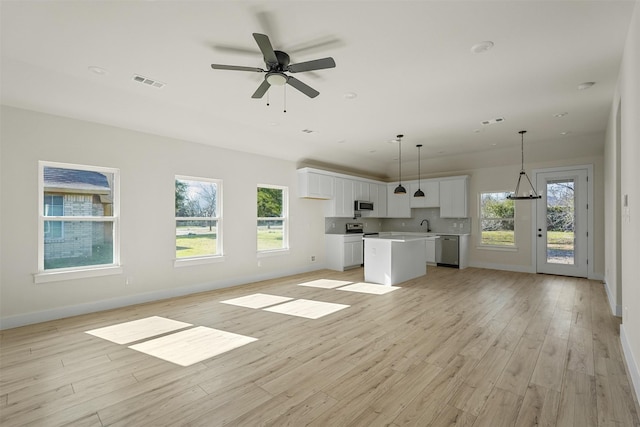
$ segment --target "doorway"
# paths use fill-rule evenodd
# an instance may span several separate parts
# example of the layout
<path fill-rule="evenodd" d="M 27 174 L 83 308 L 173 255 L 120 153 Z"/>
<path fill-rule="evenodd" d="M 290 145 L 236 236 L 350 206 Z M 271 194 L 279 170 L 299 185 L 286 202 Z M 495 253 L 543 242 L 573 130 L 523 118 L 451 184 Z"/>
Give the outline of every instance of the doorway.
<path fill-rule="evenodd" d="M 535 222 L 536 272 L 541 273 L 581 277 L 589 277 L 590 232 L 589 201 L 591 192 L 589 188 L 589 177 L 591 170 L 591 166 L 581 166 L 573 168 L 546 170 L 540 170 L 535 173 L 536 186 L 539 194 L 543 196 L 536 204 Z"/>

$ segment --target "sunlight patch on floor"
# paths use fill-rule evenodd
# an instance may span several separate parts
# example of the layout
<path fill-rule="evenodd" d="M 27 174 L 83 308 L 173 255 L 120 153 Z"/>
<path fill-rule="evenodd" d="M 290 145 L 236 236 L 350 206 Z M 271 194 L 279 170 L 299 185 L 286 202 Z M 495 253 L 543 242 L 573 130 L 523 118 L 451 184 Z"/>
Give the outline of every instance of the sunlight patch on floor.
<path fill-rule="evenodd" d="M 223 301 L 219 301 L 222 303 L 249 308 L 256 308 L 254 309 L 262 308 L 274 305 L 288 301 L 290 301 L 294 298 L 258 293 L 254 294 L 236 298 Z"/>
<path fill-rule="evenodd" d="M 245 345 L 258 339 L 241 335 L 201 326 L 130 346 L 129 348 L 181 366 L 188 366 Z"/>
<path fill-rule="evenodd" d="M 150 317 L 122 323 L 110 326 L 87 331 L 85 333 L 119 344 L 126 344 L 164 334 L 165 333 L 193 326 L 192 324 L 169 319 L 157 316 Z"/>
<path fill-rule="evenodd" d="M 319 279 L 308 282 L 298 284 L 298 286 L 303 286 L 320 288 L 331 289 L 335 288 L 349 284 L 354 282 L 338 280 L 324 279 Z"/>
<path fill-rule="evenodd" d="M 356 283 L 342 287 L 336 289 L 338 290 L 356 292 L 363 293 L 380 295 L 388 293 L 396 290 L 401 288 L 401 287 L 367 283 L 362 282 L 360 283 Z"/>
<path fill-rule="evenodd" d="M 303 299 L 299 299 L 293 301 L 263 309 L 267 311 L 312 319 L 316 319 L 349 307 L 349 305 L 308 300 Z"/>

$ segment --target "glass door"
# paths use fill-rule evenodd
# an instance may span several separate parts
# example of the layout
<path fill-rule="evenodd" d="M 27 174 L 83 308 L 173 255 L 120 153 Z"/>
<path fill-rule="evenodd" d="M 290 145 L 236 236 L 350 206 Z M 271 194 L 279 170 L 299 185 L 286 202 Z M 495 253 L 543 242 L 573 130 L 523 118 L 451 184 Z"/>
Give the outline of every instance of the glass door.
<path fill-rule="evenodd" d="M 536 225 L 537 271 L 542 273 L 584 277 L 588 275 L 588 260 L 587 181 L 587 169 L 568 170 L 570 171 L 548 172 L 536 173 L 536 185 L 538 192 L 542 194 L 542 199 L 537 202 Z"/>

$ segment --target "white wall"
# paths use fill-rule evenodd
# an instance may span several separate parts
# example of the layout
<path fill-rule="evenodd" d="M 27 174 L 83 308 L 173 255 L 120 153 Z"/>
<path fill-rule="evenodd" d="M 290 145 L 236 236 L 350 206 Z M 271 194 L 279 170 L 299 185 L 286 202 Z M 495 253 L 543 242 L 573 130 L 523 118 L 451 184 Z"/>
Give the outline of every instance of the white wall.
<path fill-rule="evenodd" d="M 81 121 L 7 107 L 1 110 L 0 161 L 1 224 L 0 327 L 5 328 L 149 300 L 318 269 L 324 265 L 324 218 L 316 200 L 297 198 L 296 165 L 291 162 L 217 148 Z M 37 269 L 38 160 L 120 168 L 121 180 L 121 257 L 124 275 L 34 284 L 32 275 Z M 174 175 L 216 178 L 223 180 L 224 249 L 225 261 L 221 263 L 175 268 Z M 258 267 L 256 252 L 256 184 L 288 185 L 290 194 L 290 250 L 288 254 L 260 259 L 262 266 Z M 125 277 L 133 279 L 130 285 L 125 285 Z M 315 264 L 310 261 L 311 255 L 317 256 Z"/>
<path fill-rule="evenodd" d="M 607 221 L 606 248 L 607 253 L 606 280 L 613 306 L 622 303 L 622 315 L 621 338 L 624 352 L 637 395 L 640 396 L 640 272 L 638 265 L 640 257 L 640 169 L 640 90 L 640 2 L 637 0 L 625 48 L 618 83 L 616 96 L 612 102 L 612 110 L 609 120 L 605 151 L 606 178 L 605 189 L 608 195 L 606 202 Z M 619 131 L 619 160 L 617 156 L 618 105 L 621 105 Z M 618 184 L 623 200 L 617 200 L 615 194 Z M 629 206 L 622 205 L 626 194 Z M 620 235 L 616 233 L 616 223 L 620 225 Z M 618 277 L 618 262 L 620 276 Z"/>

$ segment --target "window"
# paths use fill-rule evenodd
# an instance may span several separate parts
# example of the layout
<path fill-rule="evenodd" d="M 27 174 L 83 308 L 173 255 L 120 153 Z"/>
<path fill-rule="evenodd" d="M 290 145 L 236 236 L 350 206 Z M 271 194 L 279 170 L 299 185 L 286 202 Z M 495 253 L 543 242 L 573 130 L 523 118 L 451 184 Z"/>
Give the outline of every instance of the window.
<path fill-rule="evenodd" d="M 258 252 L 264 252 L 288 249 L 287 214 L 288 208 L 288 199 L 287 188 L 283 187 L 264 185 L 259 185 L 257 191 L 257 248 Z"/>
<path fill-rule="evenodd" d="M 480 194 L 480 203 L 481 245 L 494 246 L 515 246 L 515 223 L 514 218 L 515 206 L 514 201 L 506 198 L 511 193 L 505 192 L 489 192 Z"/>
<path fill-rule="evenodd" d="M 39 274 L 55 272 L 59 273 L 90 270 L 97 267 L 118 266 L 118 225 L 119 221 L 118 190 L 118 169 L 45 162 L 39 163 L 39 258 Z M 58 275 L 60 279 L 70 277 Z"/>
<path fill-rule="evenodd" d="M 63 216 L 63 203 L 64 197 L 60 195 L 46 194 L 45 192 L 44 199 L 44 216 Z M 44 221 L 44 237 L 46 242 L 62 239 L 63 237 L 63 222 L 57 221 Z"/>
<path fill-rule="evenodd" d="M 222 237 L 221 180 L 176 176 L 175 183 L 175 209 L 176 231 L 176 256 L 177 260 L 222 256 Z"/>

